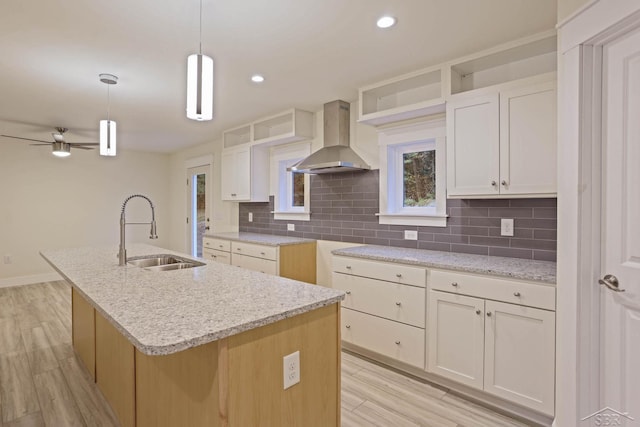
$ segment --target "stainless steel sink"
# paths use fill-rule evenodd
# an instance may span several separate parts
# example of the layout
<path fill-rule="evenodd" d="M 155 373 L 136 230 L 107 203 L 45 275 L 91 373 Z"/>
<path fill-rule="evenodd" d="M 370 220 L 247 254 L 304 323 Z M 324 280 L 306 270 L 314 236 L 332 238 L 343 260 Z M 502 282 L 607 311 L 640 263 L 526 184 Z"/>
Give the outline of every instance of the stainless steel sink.
<path fill-rule="evenodd" d="M 132 257 L 128 260 L 128 264 L 151 271 L 165 271 L 183 269 L 197 267 L 205 265 L 205 263 L 173 255 L 163 254 L 153 255 Z"/>

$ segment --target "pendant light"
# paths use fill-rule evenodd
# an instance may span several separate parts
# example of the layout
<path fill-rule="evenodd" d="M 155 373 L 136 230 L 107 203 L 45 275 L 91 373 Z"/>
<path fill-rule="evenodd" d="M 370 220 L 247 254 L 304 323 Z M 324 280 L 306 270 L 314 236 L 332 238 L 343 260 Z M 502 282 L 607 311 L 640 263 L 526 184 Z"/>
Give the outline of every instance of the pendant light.
<path fill-rule="evenodd" d="M 200 31 L 199 35 L 200 39 L 199 50 L 198 54 L 189 55 L 187 63 L 187 104 L 186 113 L 188 118 L 200 121 L 211 120 L 213 115 L 213 62 L 212 58 L 202 54 L 202 0 L 200 0 Z"/>
<path fill-rule="evenodd" d="M 107 120 L 100 120 L 100 155 L 105 156 L 116 156 L 116 122 L 110 120 L 110 86 L 117 84 L 118 77 L 111 74 L 100 74 L 99 77 L 101 82 L 105 83 L 107 86 L 108 97 Z"/>

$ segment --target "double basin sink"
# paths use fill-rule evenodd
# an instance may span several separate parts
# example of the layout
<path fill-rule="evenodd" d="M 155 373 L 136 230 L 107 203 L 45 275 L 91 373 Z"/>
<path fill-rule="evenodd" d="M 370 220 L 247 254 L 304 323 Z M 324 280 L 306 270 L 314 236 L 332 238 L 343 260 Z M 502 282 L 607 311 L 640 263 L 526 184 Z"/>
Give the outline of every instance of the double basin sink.
<path fill-rule="evenodd" d="M 129 258 L 127 262 L 130 265 L 152 271 L 164 271 L 185 269 L 207 265 L 204 263 L 174 255 L 166 254 L 159 254 L 157 255 L 138 256 Z"/>

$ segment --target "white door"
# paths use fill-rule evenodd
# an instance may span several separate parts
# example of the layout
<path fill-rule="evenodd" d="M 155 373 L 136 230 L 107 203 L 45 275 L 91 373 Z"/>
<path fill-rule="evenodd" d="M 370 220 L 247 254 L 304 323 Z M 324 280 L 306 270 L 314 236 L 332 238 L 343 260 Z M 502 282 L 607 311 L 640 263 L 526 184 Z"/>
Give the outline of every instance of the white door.
<path fill-rule="evenodd" d="M 447 192 L 449 196 L 492 195 L 499 195 L 499 97 L 497 93 L 489 95 L 471 98 L 460 96 L 454 100 L 447 103 Z"/>
<path fill-rule="evenodd" d="M 549 415 L 554 415 L 555 379 L 555 313 L 551 311 L 487 300 L 485 304 L 485 355 L 484 390 L 495 395 L 521 404 Z"/>
<path fill-rule="evenodd" d="M 603 52 L 603 175 L 601 267 L 602 275 L 612 275 L 601 280 L 602 288 L 601 320 L 603 324 L 601 340 L 602 353 L 601 360 L 602 407 L 608 407 L 632 417 L 635 421 L 620 415 L 621 425 L 640 426 L 640 29 L 636 29 L 604 45 Z"/>
<path fill-rule="evenodd" d="M 188 199 L 188 213 L 189 215 L 187 219 L 188 229 L 189 253 L 194 256 L 202 257 L 203 252 L 203 236 L 210 229 L 211 189 L 211 180 L 210 165 L 205 165 L 187 169 L 188 177 L 187 176 Z"/>
<path fill-rule="evenodd" d="M 484 300 L 476 298 L 432 290 L 429 295 L 428 316 L 428 371 L 456 381 L 479 389 L 483 389 L 484 327 Z"/>
<path fill-rule="evenodd" d="M 555 81 L 552 81 L 500 92 L 500 194 L 556 194 L 557 161 L 556 112 L 557 98 Z"/>

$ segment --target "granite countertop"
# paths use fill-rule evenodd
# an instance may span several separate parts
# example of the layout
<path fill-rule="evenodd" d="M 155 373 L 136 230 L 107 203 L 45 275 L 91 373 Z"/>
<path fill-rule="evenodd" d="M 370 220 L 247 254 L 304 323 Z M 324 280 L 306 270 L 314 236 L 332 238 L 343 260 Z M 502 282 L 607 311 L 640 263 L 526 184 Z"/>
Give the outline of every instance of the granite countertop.
<path fill-rule="evenodd" d="M 150 271 L 134 266 L 118 266 L 117 247 L 79 248 L 41 251 L 41 255 L 139 350 L 148 355 L 169 354 L 217 340 L 338 302 L 344 298 L 344 292 L 201 259 L 205 266 L 173 271 Z M 129 258 L 140 255 L 165 254 L 185 255 L 177 252 L 142 244 L 131 244 L 127 249 Z"/>
<path fill-rule="evenodd" d="M 292 245 L 304 243 L 315 242 L 315 240 L 286 236 L 273 235 L 245 232 L 222 232 L 218 233 L 213 233 L 205 234 L 205 237 L 217 238 L 236 241 L 266 245 L 271 246 L 277 246 Z"/>
<path fill-rule="evenodd" d="M 485 274 L 552 284 L 556 284 L 556 262 L 540 261 L 503 257 L 499 257 L 436 251 L 383 246 L 366 245 L 355 247 L 333 250 L 333 254 L 367 259 L 445 269 L 471 273 Z"/>

